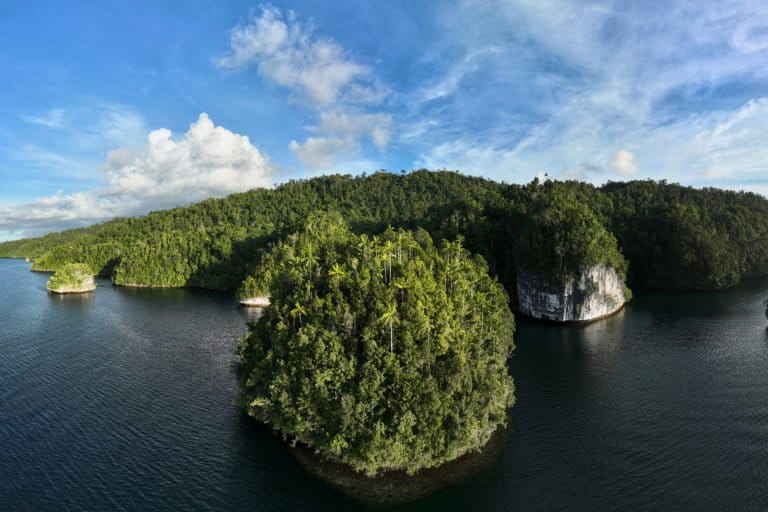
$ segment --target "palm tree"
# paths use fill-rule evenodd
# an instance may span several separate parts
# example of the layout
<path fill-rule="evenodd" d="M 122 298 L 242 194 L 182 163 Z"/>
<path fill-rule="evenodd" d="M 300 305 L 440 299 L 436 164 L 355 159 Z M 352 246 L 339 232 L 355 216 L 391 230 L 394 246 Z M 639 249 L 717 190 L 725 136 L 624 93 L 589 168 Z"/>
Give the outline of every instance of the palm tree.
<path fill-rule="evenodd" d="M 388 326 L 390 331 L 390 352 L 393 352 L 393 329 L 395 324 L 399 323 L 399 319 L 397 315 L 397 310 L 396 303 L 392 302 L 386 309 L 379 319 L 380 322 L 386 326 Z"/>
<path fill-rule="evenodd" d="M 404 236 L 402 232 L 403 231 L 398 231 L 396 236 L 397 242 L 397 260 L 401 262 L 402 254 L 402 249 Z"/>
<path fill-rule="evenodd" d="M 392 275 L 392 255 L 394 248 L 394 243 L 390 240 L 385 240 L 383 247 L 383 251 L 384 251 L 383 255 L 387 260 L 388 265 L 389 269 L 389 278 L 384 280 L 391 283 Z"/>
<path fill-rule="evenodd" d="M 331 269 L 328 273 L 333 279 L 337 287 L 340 280 L 348 274 L 344 269 L 343 266 L 338 263 L 334 263 Z"/>
<path fill-rule="evenodd" d="M 361 250 L 363 259 L 365 259 L 367 254 L 367 250 L 371 247 L 371 242 L 367 234 L 362 234 L 359 236 L 358 247 Z"/>
<path fill-rule="evenodd" d="M 400 292 L 400 300 L 402 303 L 403 299 L 404 291 L 410 287 L 410 283 L 408 279 L 404 277 L 395 280 L 393 284 Z"/>
<path fill-rule="evenodd" d="M 409 250 L 409 260 L 413 261 L 414 254 L 413 250 L 419 247 L 419 245 L 415 240 L 411 239 L 407 242 L 407 247 Z"/>
<path fill-rule="evenodd" d="M 304 307 L 297 301 L 296 303 L 295 301 L 295 306 L 291 311 L 290 313 L 294 318 L 298 316 L 300 327 L 302 326 L 302 316 L 306 316 L 306 311 Z"/>
<path fill-rule="evenodd" d="M 309 277 L 311 278 L 312 272 L 312 267 L 319 261 L 317 256 L 314 252 L 314 248 L 313 244 L 309 243 L 304 247 L 302 261 L 307 267 Z"/>

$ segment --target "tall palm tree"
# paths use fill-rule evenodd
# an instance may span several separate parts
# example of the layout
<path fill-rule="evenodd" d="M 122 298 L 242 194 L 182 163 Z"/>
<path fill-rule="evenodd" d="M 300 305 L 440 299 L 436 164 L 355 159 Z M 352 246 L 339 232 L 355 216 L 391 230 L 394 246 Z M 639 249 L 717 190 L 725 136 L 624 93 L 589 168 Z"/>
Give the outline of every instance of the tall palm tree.
<path fill-rule="evenodd" d="M 307 267 L 309 277 L 311 278 L 313 266 L 318 263 L 319 260 L 317 256 L 314 251 L 314 246 L 312 243 L 308 243 L 304 248 L 303 252 L 302 261 Z"/>
<path fill-rule="evenodd" d="M 389 269 L 389 278 L 384 280 L 391 283 L 392 277 L 392 257 L 394 249 L 394 243 L 390 240 L 386 240 L 383 245 L 383 256 L 386 258 Z"/>
<path fill-rule="evenodd" d="M 357 246 L 361 251 L 363 259 L 365 259 L 367 255 L 367 251 L 371 246 L 371 242 L 367 234 L 360 234 Z"/>
<path fill-rule="evenodd" d="M 332 266 L 328 273 L 333 279 L 337 287 L 340 280 L 348 274 L 344 269 L 343 265 L 341 265 L 337 262 L 332 265 Z"/>
<path fill-rule="evenodd" d="M 302 316 L 306 316 L 306 311 L 304 307 L 297 301 L 296 303 L 295 301 L 295 306 L 290 312 L 293 317 L 298 317 L 300 328 L 302 325 Z"/>
<path fill-rule="evenodd" d="M 390 331 L 390 352 L 393 353 L 394 337 L 393 330 L 395 324 L 399 323 L 399 319 L 397 314 L 397 310 L 396 303 L 392 302 L 386 309 L 379 319 L 380 322 L 386 326 L 388 326 Z"/>

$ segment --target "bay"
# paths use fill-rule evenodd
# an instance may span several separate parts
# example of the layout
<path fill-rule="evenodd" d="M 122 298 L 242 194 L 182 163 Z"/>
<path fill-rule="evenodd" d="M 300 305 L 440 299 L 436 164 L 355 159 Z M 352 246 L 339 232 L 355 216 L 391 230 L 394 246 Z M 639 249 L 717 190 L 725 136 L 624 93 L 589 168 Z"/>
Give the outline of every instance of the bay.
<path fill-rule="evenodd" d="M 22 260 L 0 260 L 0 507 L 4 510 L 359 510 L 367 507 L 308 474 L 278 438 L 231 406 L 238 392 L 231 368 L 238 339 L 255 312 L 236 307 L 231 295 L 200 290 L 119 288 L 102 279 L 95 293 L 58 297 L 45 292 L 46 274 L 31 273 Z M 390 510 L 762 510 L 768 509 L 768 341 L 763 301 L 768 295 L 768 279 L 755 279 L 723 292 L 679 294 L 639 292 L 632 304 L 616 316 L 585 326 L 565 326 L 518 320 L 517 349 L 510 362 L 518 396 L 500 452 L 487 467 L 459 483 Z"/>

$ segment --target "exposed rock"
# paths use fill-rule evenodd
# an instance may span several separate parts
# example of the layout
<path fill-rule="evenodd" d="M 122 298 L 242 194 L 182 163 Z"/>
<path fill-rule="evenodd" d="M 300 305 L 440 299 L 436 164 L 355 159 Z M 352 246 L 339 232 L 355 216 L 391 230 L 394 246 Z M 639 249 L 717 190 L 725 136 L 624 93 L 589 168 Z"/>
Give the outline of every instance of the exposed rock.
<path fill-rule="evenodd" d="M 90 285 L 85 285 L 77 288 L 73 287 L 49 288 L 48 289 L 51 293 L 58 294 L 70 294 L 85 293 L 89 292 L 94 291 L 96 287 L 95 283 Z"/>
<path fill-rule="evenodd" d="M 263 308 L 270 305 L 270 297 L 265 295 L 263 296 L 258 296 L 240 299 L 240 305 L 248 307 L 259 307 Z"/>
<path fill-rule="evenodd" d="M 67 264 L 52 275 L 47 284 L 48 291 L 57 294 L 68 294 L 85 293 L 95 290 L 96 286 L 95 280 L 88 265 L 78 264 Z"/>
<path fill-rule="evenodd" d="M 583 270 L 579 276 L 562 283 L 554 282 L 537 274 L 520 272 L 517 277 L 518 306 L 522 313 L 533 318 L 564 322 L 576 322 L 593 320 L 610 315 L 621 309 L 626 302 L 625 284 L 614 268 L 607 265 L 596 265 Z"/>

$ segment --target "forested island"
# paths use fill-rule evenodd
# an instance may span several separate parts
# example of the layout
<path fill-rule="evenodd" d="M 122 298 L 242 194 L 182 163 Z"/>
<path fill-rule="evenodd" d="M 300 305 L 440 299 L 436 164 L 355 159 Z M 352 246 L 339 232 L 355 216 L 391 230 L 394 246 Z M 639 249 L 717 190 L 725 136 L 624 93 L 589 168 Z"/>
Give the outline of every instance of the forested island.
<path fill-rule="evenodd" d="M 768 200 L 752 193 L 693 188 L 653 181 L 609 183 L 600 187 L 575 181 L 534 181 L 526 185 L 507 184 L 447 171 L 421 171 L 399 174 L 380 172 L 366 176 L 333 175 L 285 183 L 273 189 L 258 189 L 133 218 L 121 218 L 88 227 L 0 244 L 1 257 L 25 257 L 34 260 L 32 270 L 54 271 L 69 263 L 86 263 L 95 275 L 111 276 L 115 284 L 237 290 L 258 265 L 268 246 L 299 230 L 313 211 L 336 211 L 346 218 L 355 234 L 375 235 L 388 228 L 425 229 L 434 240 L 464 238 L 465 247 L 487 259 L 490 271 L 507 287 L 513 307 L 517 307 L 517 276 L 524 271 L 556 284 L 571 280 L 593 265 L 608 265 L 633 288 L 702 290 L 730 287 L 746 276 L 768 274 Z"/>
<path fill-rule="evenodd" d="M 589 321 L 616 312 L 633 296 L 630 287 L 678 290 L 705 290 L 731 287 L 746 277 L 768 274 L 768 201 L 757 194 L 685 187 L 664 182 L 640 181 L 595 186 L 575 181 L 548 181 L 516 186 L 449 171 L 378 172 L 369 176 L 336 175 L 288 182 L 273 189 L 258 189 L 133 218 L 121 218 L 83 228 L 0 244 L 0 256 L 32 258 L 32 270 L 54 271 L 49 288 L 72 277 L 109 276 L 117 286 L 190 287 L 233 290 L 241 302 L 267 307 L 240 342 L 237 373 L 242 392 L 240 404 L 252 417 L 271 426 L 287 439 L 310 447 L 323 457 L 370 475 L 393 470 L 415 473 L 480 449 L 505 421 L 507 409 L 514 403 L 514 384 L 505 364 L 513 346 L 513 309 L 536 318 L 560 321 Z"/>
<path fill-rule="evenodd" d="M 483 257 L 471 255 L 459 241 L 434 244 L 426 230 L 387 229 L 379 236 L 355 235 L 338 214 L 312 215 L 300 232 L 273 246 L 254 275 L 271 292 L 272 304 L 240 343 L 237 373 L 243 392 L 241 403 L 250 415 L 278 430 L 288 439 L 309 445 L 325 458 L 342 463 L 372 476 L 382 471 L 402 470 L 412 473 L 426 467 L 433 467 L 483 447 L 497 428 L 505 422 L 507 410 L 514 402 L 513 383 L 505 364 L 512 349 L 513 319 L 504 287 L 490 277 Z"/>

